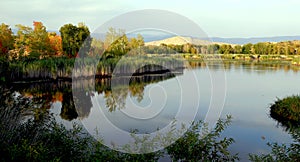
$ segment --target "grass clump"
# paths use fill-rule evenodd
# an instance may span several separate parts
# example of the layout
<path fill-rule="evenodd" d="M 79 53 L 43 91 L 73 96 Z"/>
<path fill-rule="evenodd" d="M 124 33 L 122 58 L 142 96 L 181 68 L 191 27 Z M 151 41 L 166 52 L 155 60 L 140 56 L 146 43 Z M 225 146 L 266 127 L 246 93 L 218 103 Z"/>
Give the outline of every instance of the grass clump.
<path fill-rule="evenodd" d="M 294 95 L 282 99 L 278 99 L 270 108 L 270 113 L 271 117 L 279 121 L 286 122 L 291 122 L 295 124 L 299 125 L 300 119 L 300 96 L 298 95 Z"/>

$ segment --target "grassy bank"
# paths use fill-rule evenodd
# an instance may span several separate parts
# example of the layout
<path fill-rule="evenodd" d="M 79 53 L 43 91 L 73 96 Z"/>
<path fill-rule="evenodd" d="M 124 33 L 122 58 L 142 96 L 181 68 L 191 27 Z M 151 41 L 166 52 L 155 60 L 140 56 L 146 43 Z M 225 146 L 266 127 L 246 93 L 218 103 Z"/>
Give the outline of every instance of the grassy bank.
<path fill-rule="evenodd" d="M 1 69 L 0 72 L 1 76 L 0 80 L 5 81 L 20 81 L 43 80 L 67 79 L 71 79 L 73 77 L 92 77 L 96 75 L 98 77 L 103 77 L 112 76 L 113 74 L 120 75 L 130 75 L 134 73 L 137 74 L 157 73 L 159 74 L 164 72 L 166 68 L 171 71 L 180 73 L 180 69 L 183 67 L 182 63 L 179 59 L 172 57 L 157 57 L 137 56 L 132 57 L 120 58 L 99 59 L 99 63 L 96 58 L 89 57 L 85 58 L 76 58 L 78 59 L 61 57 L 56 58 L 38 59 L 31 60 L 27 59 L 8 61 L 5 59 L 0 59 L 0 65 Z"/>
<path fill-rule="evenodd" d="M 179 68 L 192 66 L 190 67 L 205 66 L 205 62 L 214 61 L 218 61 L 221 63 L 227 64 L 230 62 L 245 64 L 249 64 L 262 65 L 268 67 L 279 65 L 288 66 L 293 69 L 299 69 L 300 59 L 297 55 L 261 55 L 239 54 L 203 54 L 199 55 L 191 54 L 173 54 L 169 55 L 155 54 L 147 54 L 149 55 L 129 56 L 115 58 L 101 59 L 97 63 L 97 58 L 88 57 L 86 58 L 76 58 L 70 58 L 62 57 L 42 59 L 25 59 L 9 61 L 4 58 L 0 58 L 0 75 L 1 73 L 0 81 L 11 81 L 34 80 L 38 80 L 40 79 L 45 80 L 71 78 L 74 76 L 78 76 L 89 77 L 95 75 L 102 77 L 110 76 L 114 73 L 118 73 L 129 74 L 133 73 L 142 74 L 150 72 L 153 73 L 163 71 L 163 67 L 176 72 Z M 140 68 L 141 65 L 147 65 L 147 68 Z M 118 70 L 114 70 L 116 66 Z"/>

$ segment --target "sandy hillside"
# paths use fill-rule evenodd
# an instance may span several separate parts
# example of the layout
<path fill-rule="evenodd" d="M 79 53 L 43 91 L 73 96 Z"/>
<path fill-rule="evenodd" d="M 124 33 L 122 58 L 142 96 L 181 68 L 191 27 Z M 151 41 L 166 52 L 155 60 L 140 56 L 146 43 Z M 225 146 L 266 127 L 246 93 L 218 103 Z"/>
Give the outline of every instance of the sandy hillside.
<path fill-rule="evenodd" d="M 211 43 L 216 44 L 225 44 L 227 43 L 215 42 L 211 42 L 206 40 L 202 40 L 189 37 L 186 37 L 176 36 L 174 37 L 173 37 L 161 40 L 148 42 L 145 43 L 146 46 L 151 45 L 159 46 L 161 44 L 165 44 L 169 45 L 170 44 L 177 45 L 181 45 L 189 43 L 189 44 L 200 45 L 204 45 L 213 44 Z"/>

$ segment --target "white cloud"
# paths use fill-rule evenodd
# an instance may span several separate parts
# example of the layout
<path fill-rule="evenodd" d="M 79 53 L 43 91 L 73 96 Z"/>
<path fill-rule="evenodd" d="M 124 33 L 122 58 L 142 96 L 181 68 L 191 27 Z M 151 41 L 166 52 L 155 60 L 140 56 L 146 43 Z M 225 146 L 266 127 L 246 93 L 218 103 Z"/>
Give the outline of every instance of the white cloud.
<path fill-rule="evenodd" d="M 108 20 L 116 16 L 129 11 L 141 9 L 164 9 L 176 12 L 185 16 L 199 23 L 206 23 L 203 25 L 204 29 L 213 36 L 239 37 L 262 36 L 268 32 L 259 30 L 257 24 L 264 26 L 273 25 L 273 31 L 269 31 L 268 35 L 300 35 L 300 21 L 298 21 L 298 15 L 300 15 L 300 11 L 298 8 L 300 0 L 288 0 L 284 1 L 278 0 L 214 0 L 207 1 L 203 0 L 177 1 L 162 1 L 158 0 L 146 1 L 130 0 L 126 1 L 116 0 L 111 0 L 107 1 L 101 0 L 87 0 L 83 1 L 69 0 L 8 0 L 6 1 L 2 0 L 0 7 L 0 17 L 1 21 L 10 25 L 21 24 L 32 26 L 32 21 L 42 21 L 48 29 L 57 30 L 63 25 L 67 23 L 71 23 L 76 24 L 83 21 L 89 26 L 92 31 Z M 238 27 L 241 25 L 246 26 L 249 31 L 245 32 L 245 28 Z"/>

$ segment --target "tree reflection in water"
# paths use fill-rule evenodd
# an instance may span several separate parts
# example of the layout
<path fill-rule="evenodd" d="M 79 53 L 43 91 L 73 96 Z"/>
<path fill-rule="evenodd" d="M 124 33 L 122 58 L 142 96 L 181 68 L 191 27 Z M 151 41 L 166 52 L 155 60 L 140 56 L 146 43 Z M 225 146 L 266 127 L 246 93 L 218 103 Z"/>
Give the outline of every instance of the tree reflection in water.
<path fill-rule="evenodd" d="M 90 113 L 92 105 L 91 98 L 95 93 L 103 93 L 106 101 L 106 105 L 110 112 L 120 109 L 125 107 L 126 98 L 129 96 L 136 97 L 139 102 L 143 99 L 144 88 L 149 84 L 157 82 L 175 77 L 176 76 L 170 73 L 155 75 L 131 76 L 128 86 L 125 83 L 126 78 L 122 77 L 115 78 L 117 85 L 114 89 L 114 92 L 112 92 L 111 83 L 111 78 L 102 78 L 94 80 L 90 79 L 85 79 L 77 83 L 68 81 L 45 82 L 23 83 L 16 83 L 8 85 L 5 85 L 5 87 L 10 88 L 10 91 L 20 93 L 20 95 L 37 100 L 44 101 L 41 103 L 45 110 L 46 109 L 50 109 L 52 104 L 55 102 L 61 102 L 62 106 L 61 107 L 60 116 L 62 119 L 70 121 L 77 118 L 82 119 L 88 117 Z M 93 82 L 95 82 L 95 87 L 91 86 Z"/>
<path fill-rule="evenodd" d="M 56 123 L 55 118 L 48 114 L 43 112 L 37 112 L 42 118 L 27 119 L 25 118 L 32 115 L 33 111 L 39 109 L 48 112 L 49 108 L 37 107 L 37 105 L 43 106 L 38 98 L 25 96 L 21 94 L 17 95 L 9 89 L 0 86 L 0 118 L 0 135 L 1 139 L 0 146 L 1 160 L 4 161 L 65 161 L 155 161 L 167 154 L 174 160 L 187 161 L 233 161 L 238 159 L 237 155 L 231 155 L 227 149 L 233 142 L 233 138 L 228 138 L 220 139 L 221 133 L 230 122 L 230 118 L 219 120 L 216 128 L 210 132 L 207 132 L 205 124 L 201 122 L 194 123 L 185 135 L 177 142 L 163 150 L 147 154 L 131 154 L 119 152 L 108 148 L 100 142 L 96 141 L 81 130 L 80 126 L 74 124 L 72 129 L 67 129 L 62 125 Z M 123 149 L 132 150 L 140 147 L 136 144 L 142 141 L 148 143 L 140 149 L 146 149 L 149 147 L 154 147 L 158 144 L 164 144 L 156 142 L 160 139 L 167 141 L 172 139 L 177 132 L 182 130 L 173 130 L 165 136 L 158 136 L 152 139 L 143 138 L 141 139 L 137 138 L 131 145 L 126 145 Z M 206 133 L 204 137 L 199 135 L 199 131 L 204 129 Z"/>
<path fill-rule="evenodd" d="M 136 98 L 139 103 L 143 100 L 144 92 L 144 88 L 148 85 L 154 83 L 155 83 L 175 77 L 175 75 L 171 73 L 165 73 L 167 74 L 155 75 L 135 76 L 130 78 L 129 83 L 125 83 L 129 80 L 127 79 L 129 78 L 123 77 L 114 78 L 114 85 L 113 90 L 106 91 L 104 94 L 104 97 L 106 101 L 106 106 L 109 110 L 111 112 L 115 111 L 119 109 L 125 108 L 126 102 L 126 100 L 129 95 Z"/>

